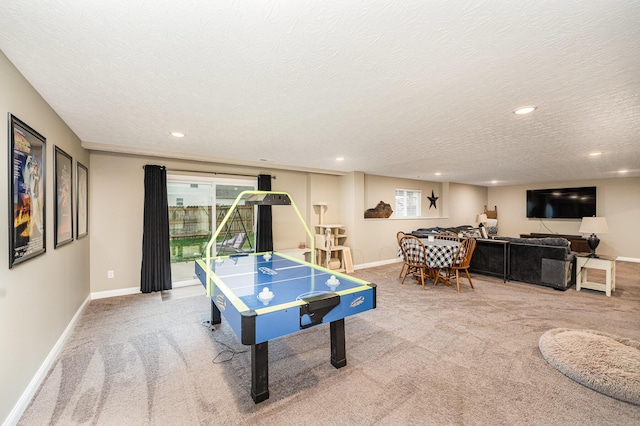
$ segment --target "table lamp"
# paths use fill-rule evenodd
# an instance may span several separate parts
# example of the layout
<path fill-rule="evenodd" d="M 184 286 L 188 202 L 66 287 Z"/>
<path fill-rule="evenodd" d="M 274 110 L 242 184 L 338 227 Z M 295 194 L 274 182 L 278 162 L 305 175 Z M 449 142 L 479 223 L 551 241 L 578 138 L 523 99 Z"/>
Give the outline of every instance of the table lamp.
<path fill-rule="evenodd" d="M 484 226 L 488 219 L 487 215 L 484 212 L 483 214 L 479 214 L 477 215 L 475 220 L 478 224 L 478 226 L 481 236 L 481 238 L 488 238 L 488 233 L 486 227 Z"/>
<path fill-rule="evenodd" d="M 596 233 L 600 234 L 609 232 L 606 220 L 604 217 L 598 217 L 595 216 L 591 217 L 583 217 L 579 231 L 580 233 L 591 234 L 587 239 L 587 242 L 591 250 L 589 257 L 596 258 L 600 257 L 594 252 L 599 244 L 600 240 L 596 235 Z"/>
<path fill-rule="evenodd" d="M 481 214 L 477 215 L 475 221 L 479 223 L 479 227 L 485 226 L 484 225 L 484 223 L 486 223 L 488 219 L 487 215 L 483 213 L 484 214 Z"/>

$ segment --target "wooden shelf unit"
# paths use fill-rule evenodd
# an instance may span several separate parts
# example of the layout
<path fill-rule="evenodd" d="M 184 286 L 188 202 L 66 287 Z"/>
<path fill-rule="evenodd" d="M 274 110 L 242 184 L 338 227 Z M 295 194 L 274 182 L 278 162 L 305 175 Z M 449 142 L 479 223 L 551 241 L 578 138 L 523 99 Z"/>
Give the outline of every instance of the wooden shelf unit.
<path fill-rule="evenodd" d="M 349 247 L 343 245 L 344 241 L 348 236 L 341 232 L 345 225 L 337 224 L 321 224 L 315 225 L 316 231 L 316 242 L 317 264 L 324 266 L 330 266 L 330 260 L 334 258 L 334 253 L 340 262 L 340 266 L 336 270 L 339 272 L 345 272 L 349 273 L 354 271 L 352 259 Z M 330 240 L 330 247 L 327 249 L 327 240 Z"/>
<path fill-rule="evenodd" d="M 315 236 L 316 260 L 317 264 L 337 271 L 350 273 L 354 272 L 350 248 L 343 245 L 347 237 L 343 230 L 345 225 L 339 224 L 324 224 L 324 215 L 328 207 L 328 203 L 324 202 L 316 202 L 312 205 L 319 207 L 319 224 L 315 226 Z M 331 259 L 337 259 L 341 262 L 337 268 L 331 264 Z M 330 244 L 328 249 L 327 245 L 328 240 Z"/>

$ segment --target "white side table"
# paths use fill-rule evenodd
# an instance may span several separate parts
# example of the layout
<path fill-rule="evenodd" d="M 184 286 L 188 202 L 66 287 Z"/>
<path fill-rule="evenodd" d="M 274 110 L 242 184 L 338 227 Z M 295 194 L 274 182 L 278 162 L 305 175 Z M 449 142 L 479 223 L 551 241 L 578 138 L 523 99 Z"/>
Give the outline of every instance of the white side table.
<path fill-rule="evenodd" d="M 597 258 L 578 256 L 576 264 L 577 270 L 576 290 L 579 291 L 584 288 L 606 292 L 606 296 L 610 297 L 612 291 L 615 291 L 615 276 L 616 262 L 615 257 L 601 256 Z M 592 282 L 587 280 L 587 269 L 598 269 L 606 271 L 606 276 L 605 283 Z"/>

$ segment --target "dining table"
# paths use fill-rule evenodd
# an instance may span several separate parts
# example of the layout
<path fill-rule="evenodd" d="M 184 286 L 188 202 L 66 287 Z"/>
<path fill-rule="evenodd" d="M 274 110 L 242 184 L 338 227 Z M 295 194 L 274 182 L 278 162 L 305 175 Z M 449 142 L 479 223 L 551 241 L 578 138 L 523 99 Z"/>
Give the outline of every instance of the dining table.
<path fill-rule="evenodd" d="M 459 241 L 439 239 L 430 240 L 427 238 L 420 238 L 420 241 L 424 244 L 427 258 L 425 260 L 423 253 L 420 251 L 420 260 L 424 262 L 427 267 L 431 269 L 440 269 L 452 266 L 457 250 L 460 245 Z M 402 250 L 398 249 L 398 256 L 402 258 Z"/>
<path fill-rule="evenodd" d="M 446 268 L 451 266 L 455 260 L 456 253 L 460 245 L 459 241 L 440 239 L 429 240 L 428 238 L 420 238 L 425 247 L 427 259 L 423 260 L 428 268 L 435 270 Z"/>
<path fill-rule="evenodd" d="M 427 257 L 425 260 L 425 264 L 429 271 L 429 275 L 436 283 L 439 281 L 443 282 L 448 286 L 452 285 L 449 279 L 448 273 L 442 274 L 440 271 L 449 267 L 455 262 L 456 254 L 460 246 L 460 242 L 454 240 L 421 238 L 422 243 L 424 244 Z"/>
<path fill-rule="evenodd" d="M 428 276 L 434 280 L 441 270 L 453 265 L 460 243 L 459 241 L 442 239 L 419 238 L 425 247 L 425 253 L 418 251 L 421 262 L 423 262 L 429 271 Z M 440 275 L 440 279 L 444 281 L 446 284 L 450 285 L 448 277 Z M 402 257 L 402 252 L 400 249 L 397 256 Z M 426 254 L 426 259 L 424 259 L 424 254 Z"/>

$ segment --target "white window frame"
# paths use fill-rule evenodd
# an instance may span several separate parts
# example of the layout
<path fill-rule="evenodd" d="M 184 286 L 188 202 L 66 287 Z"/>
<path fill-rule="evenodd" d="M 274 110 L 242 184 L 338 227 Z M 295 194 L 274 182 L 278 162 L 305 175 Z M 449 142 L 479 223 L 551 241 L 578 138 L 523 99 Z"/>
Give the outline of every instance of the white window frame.
<path fill-rule="evenodd" d="M 395 189 L 395 213 L 397 218 L 417 218 L 421 217 L 422 190 L 398 188 Z M 415 201 L 415 215 L 409 213 L 409 206 L 413 204 L 413 201 Z M 411 200 L 411 198 L 415 199 Z"/>

